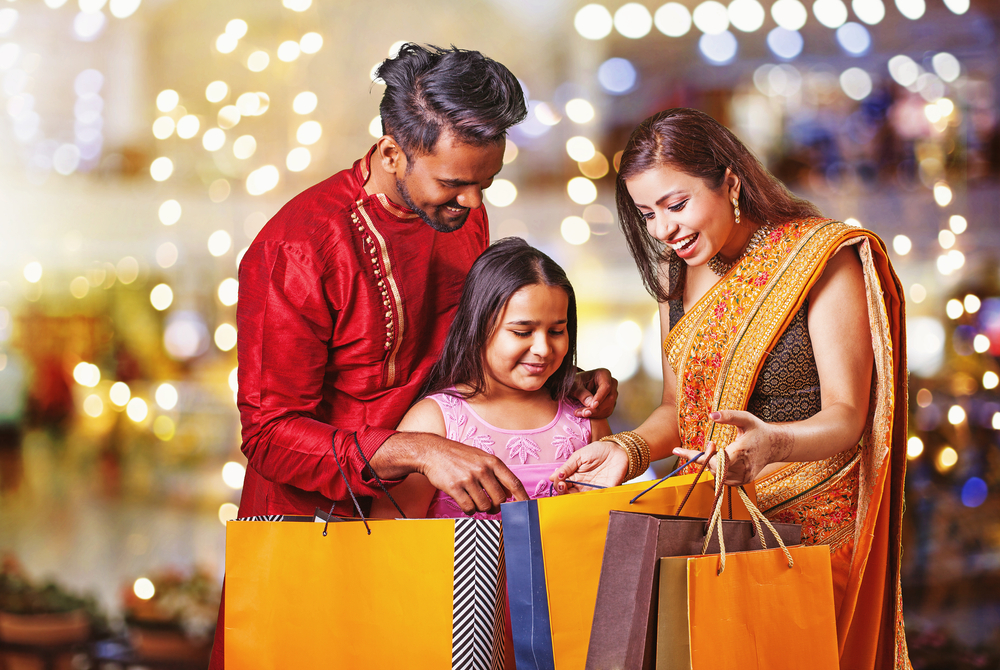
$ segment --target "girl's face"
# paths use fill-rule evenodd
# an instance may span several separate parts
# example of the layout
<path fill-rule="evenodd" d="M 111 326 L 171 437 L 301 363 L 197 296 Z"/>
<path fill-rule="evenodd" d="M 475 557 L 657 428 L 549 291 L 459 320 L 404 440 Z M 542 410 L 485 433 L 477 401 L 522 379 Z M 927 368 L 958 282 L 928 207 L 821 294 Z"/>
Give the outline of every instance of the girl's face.
<path fill-rule="evenodd" d="M 647 230 L 652 237 L 668 245 L 690 266 L 702 265 L 721 251 L 724 259 L 736 258 L 742 252 L 750 233 L 750 228 L 735 225 L 734 208 L 730 199 L 739 195 L 739 181 L 728 171 L 722 186 L 713 192 L 701 178 L 691 176 L 668 166 L 659 166 L 625 181 L 630 196 L 646 221 Z"/>
<path fill-rule="evenodd" d="M 487 341 L 485 357 L 487 394 L 505 390 L 538 391 L 559 367 L 568 351 L 567 316 L 569 300 L 566 291 L 558 287 L 537 284 L 523 287 L 513 294 L 502 309 L 494 331 Z"/>

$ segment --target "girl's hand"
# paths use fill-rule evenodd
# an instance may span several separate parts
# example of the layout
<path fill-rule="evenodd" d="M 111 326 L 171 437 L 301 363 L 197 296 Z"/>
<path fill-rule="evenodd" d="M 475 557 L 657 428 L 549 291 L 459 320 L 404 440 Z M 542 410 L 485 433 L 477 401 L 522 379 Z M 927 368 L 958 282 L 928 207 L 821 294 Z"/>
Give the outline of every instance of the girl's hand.
<path fill-rule="evenodd" d="M 564 480 L 571 479 L 584 483 L 607 487 L 618 485 L 623 481 L 628 468 L 628 455 L 619 445 L 609 441 L 597 441 L 579 449 L 548 478 L 555 483 L 556 491 L 561 494 L 578 490 L 578 488 Z"/>
<path fill-rule="evenodd" d="M 786 460 L 792 449 L 792 436 L 783 426 L 764 422 L 748 412 L 731 410 L 711 413 L 710 418 L 717 423 L 737 426 L 737 438 L 725 449 L 730 459 L 724 484 L 734 486 L 750 483 L 756 479 L 765 466 Z M 677 448 L 672 452 L 682 458 L 690 460 L 698 457 L 702 452 L 695 450 Z M 717 476 L 718 456 L 709 459 L 709 468 L 714 476 Z M 715 453 L 716 445 L 711 441 L 705 451 Z"/>

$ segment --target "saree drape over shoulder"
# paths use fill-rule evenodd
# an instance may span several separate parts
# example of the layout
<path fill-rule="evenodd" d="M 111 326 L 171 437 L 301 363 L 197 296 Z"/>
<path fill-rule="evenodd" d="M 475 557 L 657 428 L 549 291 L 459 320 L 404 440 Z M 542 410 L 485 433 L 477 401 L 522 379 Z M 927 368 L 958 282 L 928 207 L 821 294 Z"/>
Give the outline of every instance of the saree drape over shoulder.
<path fill-rule="evenodd" d="M 816 373 L 804 321 L 807 296 L 836 252 L 849 245 L 856 249 L 863 265 L 875 363 L 870 406 L 864 433 L 858 445 L 823 461 L 790 464 L 755 483 L 758 505 L 771 520 L 803 524 L 803 542 L 831 547 L 841 667 L 846 670 L 908 668 L 899 586 L 907 401 L 903 291 L 880 238 L 861 228 L 826 219 L 809 219 L 776 226 L 764 241 L 753 249 L 672 328 L 663 346 L 677 380 L 678 420 L 683 447 L 703 450 L 710 440 L 723 447 L 736 439 L 736 428 L 711 421 L 708 413 L 722 409 L 752 411 L 766 421 L 804 420 L 816 412 L 815 402 L 800 400 L 795 377 Z M 762 387 L 789 388 L 776 416 L 761 416 Z M 773 358 L 795 350 L 796 332 L 807 339 L 808 365 L 793 356 L 791 365 L 775 366 Z"/>

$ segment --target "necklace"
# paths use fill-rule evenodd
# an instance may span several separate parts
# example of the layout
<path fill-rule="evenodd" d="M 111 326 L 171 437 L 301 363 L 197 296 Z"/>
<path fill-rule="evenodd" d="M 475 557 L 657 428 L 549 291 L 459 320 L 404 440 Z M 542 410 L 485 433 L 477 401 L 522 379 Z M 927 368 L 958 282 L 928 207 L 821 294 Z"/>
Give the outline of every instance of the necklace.
<path fill-rule="evenodd" d="M 718 254 L 709 259 L 707 263 L 708 267 L 717 275 L 721 277 L 726 275 L 749 251 L 761 243 L 768 233 L 768 228 L 765 226 L 760 226 L 752 235 L 743 251 L 737 258 L 730 262 L 722 261 Z"/>

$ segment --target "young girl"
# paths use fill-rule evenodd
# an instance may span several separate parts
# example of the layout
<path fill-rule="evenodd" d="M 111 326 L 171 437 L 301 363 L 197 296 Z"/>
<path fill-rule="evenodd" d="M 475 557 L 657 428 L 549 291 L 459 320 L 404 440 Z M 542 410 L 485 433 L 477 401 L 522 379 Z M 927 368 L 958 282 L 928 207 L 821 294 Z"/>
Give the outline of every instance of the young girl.
<path fill-rule="evenodd" d="M 519 238 L 506 238 L 490 246 L 475 262 L 467 278 L 458 310 L 445 342 L 443 352 L 431 372 L 423 398 L 410 409 L 397 428 L 402 431 L 434 433 L 498 456 L 517 475 L 532 498 L 550 495 L 549 475 L 577 449 L 610 433 L 607 421 L 575 417 L 576 402 L 569 397 L 575 376 L 576 318 L 575 294 L 563 270 L 552 259 Z M 390 492 L 408 517 L 465 517 L 455 500 L 434 488 L 421 474 L 412 474 Z M 399 513 L 385 496 L 373 502 L 372 516 L 393 518 Z M 480 512 L 475 518 L 500 518 Z"/>

